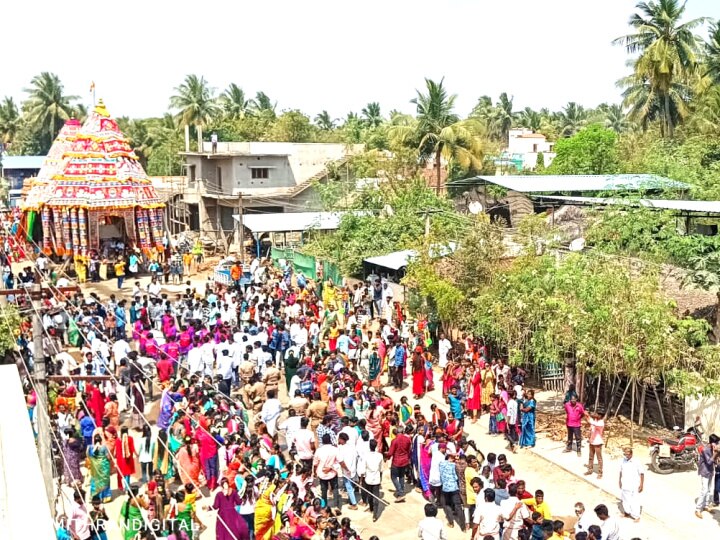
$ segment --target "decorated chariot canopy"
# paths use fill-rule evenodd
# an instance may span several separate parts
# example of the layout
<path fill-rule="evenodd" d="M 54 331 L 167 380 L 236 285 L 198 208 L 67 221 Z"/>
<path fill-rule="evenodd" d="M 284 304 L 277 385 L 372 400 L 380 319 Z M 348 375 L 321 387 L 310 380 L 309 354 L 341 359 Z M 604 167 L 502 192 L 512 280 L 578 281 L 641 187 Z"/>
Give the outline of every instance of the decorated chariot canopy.
<path fill-rule="evenodd" d="M 163 205 L 135 153 L 101 100 L 78 131 L 65 142 L 57 140 L 58 148 L 62 148 L 62 156 L 53 155 L 51 163 L 58 163 L 46 183 L 32 187 L 23 207 L 28 216 L 27 223 L 28 235 L 34 232 L 34 214 L 39 212 L 41 219 L 42 251 L 59 255 L 87 256 L 91 250 L 99 250 L 101 239 L 114 236 L 148 252 L 154 248 L 163 249 Z"/>
<path fill-rule="evenodd" d="M 44 189 L 54 176 L 62 170 L 64 154 L 69 151 L 74 140 L 81 127 L 81 123 L 76 118 L 70 118 L 63 126 L 58 134 L 49 151 L 37 176 L 26 180 L 21 194 L 24 200 L 23 207 L 32 208 L 37 209 L 41 202 L 45 189 Z"/>

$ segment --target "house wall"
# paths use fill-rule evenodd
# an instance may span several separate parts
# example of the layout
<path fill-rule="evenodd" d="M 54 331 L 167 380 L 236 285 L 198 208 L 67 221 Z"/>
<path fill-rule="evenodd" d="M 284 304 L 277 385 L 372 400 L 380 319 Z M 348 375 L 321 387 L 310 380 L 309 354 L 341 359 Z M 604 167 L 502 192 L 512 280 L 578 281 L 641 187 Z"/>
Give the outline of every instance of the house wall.
<path fill-rule="evenodd" d="M 697 397 L 689 397 L 685 398 L 685 426 L 679 426 L 682 428 L 688 428 L 694 425 L 696 416 L 700 416 L 700 421 L 705 433 L 705 437 L 712 433 L 720 434 L 720 397 L 714 396 L 708 397 L 701 396 Z"/>
<path fill-rule="evenodd" d="M 264 156 L 248 156 L 234 157 L 232 160 L 233 189 L 266 188 L 295 187 L 296 183 L 295 175 L 287 156 L 278 156 L 266 155 Z M 268 168 L 268 178 L 252 178 L 254 168 Z"/>

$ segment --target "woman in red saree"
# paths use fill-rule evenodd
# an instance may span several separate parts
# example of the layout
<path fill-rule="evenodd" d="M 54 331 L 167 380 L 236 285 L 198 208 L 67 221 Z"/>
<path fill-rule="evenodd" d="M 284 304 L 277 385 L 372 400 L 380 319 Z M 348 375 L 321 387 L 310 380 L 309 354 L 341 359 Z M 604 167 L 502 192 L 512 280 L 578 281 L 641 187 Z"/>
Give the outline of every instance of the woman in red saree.
<path fill-rule="evenodd" d="M 128 434 L 128 428 L 124 426 L 120 431 L 120 437 L 115 440 L 115 456 L 117 464 L 118 480 L 118 486 L 122 486 L 125 490 L 129 489 L 131 476 L 135 474 L 135 459 L 137 455 L 134 443 L 134 439 Z"/>
<path fill-rule="evenodd" d="M 195 446 L 190 438 L 186 438 L 185 443 L 178 451 L 176 455 L 181 483 L 183 484 L 191 483 L 200 488 L 202 485 L 199 478 L 201 470 L 201 466 L 198 449 Z"/>
<path fill-rule="evenodd" d="M 420 399 L 423 395 L 425 391 L 425 364 L 422 352 L 422 347 L 418 346 L 413 353 L 412 360 L 412 390 L 414 399 Z"/>
<path fill-rule="evenodd" d="M 448 419 L 445 427 L 445 431 L 449 439 L 450 439 L 457 443 L 462 436 L 463 432 L 462 426 L 459 420 L 454 417 L 453 413 L 449 412 L 447 417 Z"/>
<path fill-rule="evenodd" d="M 479 371 L 473 363 L 469 368 L 468 385 L 468 395 L 466 403 L 466 408 L 471 419 L 471 423 L 476 423 L 481 411 L 482 381 L 482 377 Z"/>

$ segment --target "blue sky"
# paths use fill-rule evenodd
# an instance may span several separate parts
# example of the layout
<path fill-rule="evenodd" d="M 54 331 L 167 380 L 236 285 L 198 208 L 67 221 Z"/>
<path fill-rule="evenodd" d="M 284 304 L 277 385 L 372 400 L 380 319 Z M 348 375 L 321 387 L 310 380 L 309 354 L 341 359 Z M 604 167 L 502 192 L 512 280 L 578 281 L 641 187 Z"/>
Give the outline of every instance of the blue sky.
<path fill-rule="evenodd" d="M 338 118 L 350 110 L 359 111 L 368 101 L 379 101 L 385 114 L 393 108 L 412 113 L 411 99 L 425 78 L 444 78 L 449 90 L 458 95 L 458 113 L 467 113 L 482 94 L 496 96 L 503 90 L 514 96 L 516 109 L 524 106 L 559 108 L 571 100 L 590 106 L 620 100 L 615 81 L 627 72 L 625 51 L 610 44 L 612 39 L 628 32 L 627 20 L 634 10 L 635 0 L 362 0 L 210 0 L 125 0 L 119 3 L 84 0 L 6 0 L 2 8 L 0 96 L 9 95 L 21 100 L 32 76 L 41 71 L 55 71 L 65 84 L 66 90 L 90 104 L 89 84 L 95 80 L 97 97 L 103 97 L 112 114 L 135 117 L 154 116 L 165 112 L 174 87 L 189 73 L 203 74 L 219 93 L 232 81 L 251 94 L 262 89 L 278 102 L 278 109 L 298 108 L 314 116 L 324 108 Z M 720 0 L 688 0 L 687 17 L 720 17 Z"/>

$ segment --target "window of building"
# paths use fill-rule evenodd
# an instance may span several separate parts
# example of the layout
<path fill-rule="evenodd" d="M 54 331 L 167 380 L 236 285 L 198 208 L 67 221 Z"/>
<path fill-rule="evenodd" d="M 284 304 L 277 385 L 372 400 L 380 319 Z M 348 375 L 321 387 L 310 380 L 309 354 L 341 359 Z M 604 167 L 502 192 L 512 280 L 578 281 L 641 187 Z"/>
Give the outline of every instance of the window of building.
<path fill-rule="evenodd" d="M 533 144 L 533 153 L 537 153 L 538 149 L 538 145 L 537 144 Z"/>
<path fill-rule="evenodd" d="M 252 168 L 251 171 L 251 178 L 254 179 L 268 179 L 269 177 L 269 168 Z"/>
<path fill-rule="evenodd" d="M 189 181 L 193 184 L 196 180 L 196 165 L 190 165 L 188 166 L 189 176 Z"/>

